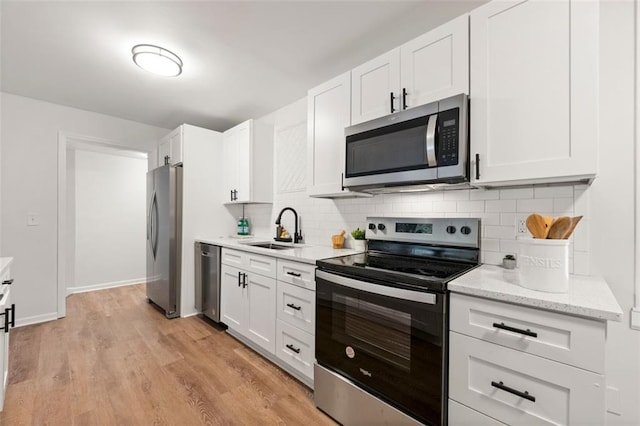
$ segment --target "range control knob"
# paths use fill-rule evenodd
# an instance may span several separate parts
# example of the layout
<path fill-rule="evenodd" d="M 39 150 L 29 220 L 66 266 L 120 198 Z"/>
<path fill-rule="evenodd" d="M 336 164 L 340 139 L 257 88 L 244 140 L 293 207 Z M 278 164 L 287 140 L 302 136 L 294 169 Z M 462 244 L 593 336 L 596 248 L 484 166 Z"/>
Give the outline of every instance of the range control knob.
<path fill-rule="evenodd" d="M 446 232 L 449 234 L 454 234 L 456 231 L 456 227 L 451 225 L 449 225 L 448 227 L 447 225 Z"/>
<path fill-rule="evenodd" d="M 377 226 L 378 230 L 383 231 L 387 228 L 386 227 L 384 224 L 380 223 Z"/>
<path fill-rule="evenodd" d="M 465 235 L 467 235 L 471 233 L 471 228 L 467 226 L 463 226 L 462 228 L 461 226 L 460 232 Z"/>
<path fill-rule="evenodd" d="M 370 230 L 374 230 L 376 229 L 376 225 L 373 223 L 369 223 L 368 225 L 368 229 Z"/>

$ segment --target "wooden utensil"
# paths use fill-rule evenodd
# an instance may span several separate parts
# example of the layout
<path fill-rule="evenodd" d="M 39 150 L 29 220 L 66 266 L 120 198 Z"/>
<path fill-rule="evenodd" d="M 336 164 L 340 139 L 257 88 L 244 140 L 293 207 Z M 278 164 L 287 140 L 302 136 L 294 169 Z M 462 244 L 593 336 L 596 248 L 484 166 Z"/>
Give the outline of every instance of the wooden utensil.
<path fill-rule="evenodd" d="M 553 223 L 550 228 L 548 232 L 547 239 L 564 239 L 564 236 L 571 226 L 571 218 L 566 216 L 562 216 L 557 218 Z"/>
<path fill-rule="evenodd" d="M 567 239 L 570 237 L 579 221 L 581 220 L 583 216 L 576 216 L 578 217 L 574 217 L 570 218 L 571 223 L 569 228 L 565 233 L 563 237 L 563 239 Z"/>
<path fill-rule="evenodd" d="M 526 224 L 527 228 L 534 238 L 541 239 L 546 238 L 548 230 L 546 226 L 545 221 L 543 217 L 535 213 L 528 216 L 526 220 Z"/>
<path fill-rule="evenodd" d="M 546 232 L 544 238 L 548 238 L 547 237 L 549 230 L 555 219 L 553 217 L 549 216 L 543 216 L 543 219 L 545 223 L 546 228 Z"/>

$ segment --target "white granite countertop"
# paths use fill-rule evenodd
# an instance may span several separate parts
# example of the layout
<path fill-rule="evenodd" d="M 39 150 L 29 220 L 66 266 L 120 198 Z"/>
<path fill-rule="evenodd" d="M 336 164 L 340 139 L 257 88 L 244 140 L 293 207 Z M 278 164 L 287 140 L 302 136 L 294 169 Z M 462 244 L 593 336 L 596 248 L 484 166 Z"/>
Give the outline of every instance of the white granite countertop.
<path fill-rule="evenodd" d="M 334 249 L 328 246 L 319 246 L 303 244 L 282 243 L 274 241 L 273 239 L 256 237 L 251 238 L 220 237 L 211 239 L 205 238 L 197 238 L 196 241 L 224 247 L 231 248 L 274 257 L 311 264 L 315 264 L 317 260 L 334 257 L 359 253 L 360 251 L 349 249 Z M 265 242 L 281 245 L 291 245 L 290 249 L 277 250 L 251 246 L 250 244 Z"/>
<path fill-rule="evenodd" d="M 0 274 L 4 273 L 5 269 L 10 266 L 13 261 L 13 257 L 0 257 Z"/>
<path fill-rule="evenodd" d="M 448 288 L 452 292 L 476 296 L 569 314 L 601 320 L 621 321 L 623 313 L 618 303 L 605 280 L 598 277 L 591 277 L 570 275 L 568 293 L 549 293 L 532 290 L 519 286 L 519 269 L 509 270 L 499 266 L 489 265 L 483 265 L 448 283 Z"/>

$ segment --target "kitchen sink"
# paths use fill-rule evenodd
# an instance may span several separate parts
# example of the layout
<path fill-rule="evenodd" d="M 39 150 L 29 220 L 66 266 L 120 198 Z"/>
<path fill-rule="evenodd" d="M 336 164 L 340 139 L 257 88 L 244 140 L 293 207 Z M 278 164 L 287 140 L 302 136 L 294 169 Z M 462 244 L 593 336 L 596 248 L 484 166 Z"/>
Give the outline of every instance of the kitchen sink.
<path fill-rule="evenodd" d="M 251 243 L 247 244 L 247 245 L 255 247 L 267 248 L 268 249 L 277 250 L 292 249 L 293 247 L 294 246 L 276 244 L 268 242 L 264 242 L 262 243 Z"/>

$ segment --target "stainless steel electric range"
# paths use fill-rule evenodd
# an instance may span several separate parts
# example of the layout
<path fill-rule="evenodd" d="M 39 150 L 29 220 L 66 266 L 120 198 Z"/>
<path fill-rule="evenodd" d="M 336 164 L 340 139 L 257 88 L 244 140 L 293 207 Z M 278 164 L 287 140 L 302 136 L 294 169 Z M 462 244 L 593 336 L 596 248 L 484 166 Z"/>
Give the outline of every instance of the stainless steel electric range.
<path fill-rule="evenodd" d="M 391 218 L 369 217 L 366 235 L 369 249 L 365 253 L 317 261 L 316 277 L 316 363 L 314 369 L 315 402 L 318 407 L 342 424 L 424 424 L 445 425 L 447 418 L 448 298 L 447 283 L 477 266 L 479 262 L 480 220 L 468 218 Z"/>

